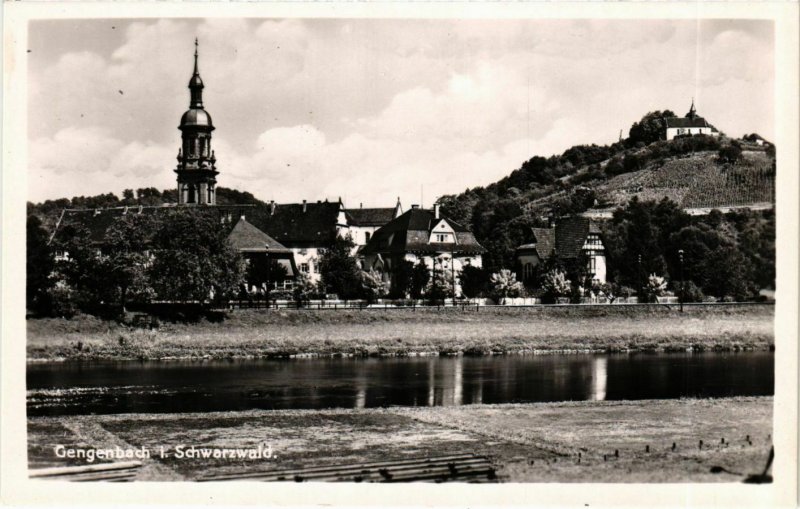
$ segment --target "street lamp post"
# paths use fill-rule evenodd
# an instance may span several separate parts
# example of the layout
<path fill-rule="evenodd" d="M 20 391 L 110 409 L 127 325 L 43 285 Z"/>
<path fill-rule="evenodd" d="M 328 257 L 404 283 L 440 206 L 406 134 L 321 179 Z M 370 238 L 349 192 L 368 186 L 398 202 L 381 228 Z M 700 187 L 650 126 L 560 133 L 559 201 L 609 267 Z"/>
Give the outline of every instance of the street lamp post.
<path fill-rule="evenodd" d="M 455 267 L 455 262 L 454 251 L 451 247 L 451 272 L 452 280 L 453 302 L 453 306 L 457 305 L 456 304 L 456 290 Z"/>
<path fill-rule="evenodd" d="M 683 312 L 683 305 L 685 296 L 684 293 L 684 275 L 683 271 L 684 257 L 684 250 L 680 249 L 678 252 L 679 256 L 680 268 L 680 312 Z"/>
<path fill-rule="evenodd" d="M 641 304 L 645 296 L 644 279 L 642 271 L 642 257 L 640 253 L 638 256 L 638 265 L 639 287 L 640 285 L 639 292 L 639 296 L 638 303 Z"/>

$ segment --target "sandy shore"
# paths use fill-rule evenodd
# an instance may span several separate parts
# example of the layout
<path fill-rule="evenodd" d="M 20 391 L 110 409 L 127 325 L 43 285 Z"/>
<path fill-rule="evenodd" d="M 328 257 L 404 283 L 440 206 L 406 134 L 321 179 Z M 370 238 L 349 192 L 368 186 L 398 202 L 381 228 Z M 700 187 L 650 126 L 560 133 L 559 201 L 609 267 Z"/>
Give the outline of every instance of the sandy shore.
<path fill-rule="evenodd" d="M 55 457 L 54 446 L 144 448 L 152 452 L 137 480 L 193 480 L 202 475 L 256 471 L 467 453 L 486 455 L 495 463 L 500 482 L 736 482 L 764 468 L 771 443 L 773 404 L 772 397 L 668 400 L 614 402 L 575 402 L 514 405 L 474 405 L 454 407 L 229 412 L 185 414 L 135 414 L 28 419 L 29 463 L 32 468 L 82 463 Z M 276 457 L 270 460 L 192 459 L 176 457 L 177 446 L 205 448 L 254 448 L 263 443 L 271 446 Z"/>
<path fill-rule="evenodd" d="M 683 314 L 675 307 L 653 306 L 573 306 L 561 307 L 460 309 L 331 310 L 240 310 L 217 322 L 203 321 L 191 324 L 162 322 L 156 330 L 134 329 L 115 322 L 85 316 L 73 319 L 29 319 L 27 323 L 27 351 L 29 361 L 81 359 L 85 360 L 210 359 L 309 356 L 366 356 L 535 353 L 715 350 L 726 351 L 774 349 L 774 307 L 762 305 L 726 306 L 688 306 Z"/>

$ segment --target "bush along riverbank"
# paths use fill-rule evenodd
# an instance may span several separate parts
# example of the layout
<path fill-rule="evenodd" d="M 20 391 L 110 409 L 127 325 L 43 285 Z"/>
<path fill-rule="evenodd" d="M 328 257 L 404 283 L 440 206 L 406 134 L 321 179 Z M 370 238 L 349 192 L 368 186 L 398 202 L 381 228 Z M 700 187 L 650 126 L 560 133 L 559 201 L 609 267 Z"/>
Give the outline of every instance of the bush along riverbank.
<path fill-rule="evenodd" d="M 78 360 L 144 360 L 338 356 L 480 355 L 519 353 L 527 354 L 589 352 L 737 351 L 774 349 L 774 307 L 766 305 L 690 306 L 682 314 L 676 307 L 654 306 L 571 306 L 555 307 L 462 309 L 330 310 L 243 310 L 230 313 L 222 320 L 209 321 L 203 318 L 194 323 L 159 323 L 156 329 L 143 329 L 83 315 L 69 319 L 28 319 L 27 324 L 27 352 L 29 361 Z"/>

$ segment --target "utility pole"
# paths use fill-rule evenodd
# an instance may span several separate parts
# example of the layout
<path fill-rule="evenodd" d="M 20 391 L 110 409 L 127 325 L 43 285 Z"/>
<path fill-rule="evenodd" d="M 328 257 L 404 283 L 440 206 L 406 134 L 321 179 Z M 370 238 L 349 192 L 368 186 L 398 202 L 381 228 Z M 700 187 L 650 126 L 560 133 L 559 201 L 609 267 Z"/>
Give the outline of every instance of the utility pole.
<path fill-rule="evenodd" d="M 684 250 L 680 249 L 678 252 L 679 256 L 680 266 L 680 300 L 679 298 L 680 304 L 680 312 L 683 312 L 684 294 Z"/>
<path fill-rule="evenodd" d="M 455 307 L 456 291 L 455 268 L 455 262 L 454 251 L 452 247 L 451 250 L 451 268 L 452 280 L 453 300 L 453 304 Z"/>

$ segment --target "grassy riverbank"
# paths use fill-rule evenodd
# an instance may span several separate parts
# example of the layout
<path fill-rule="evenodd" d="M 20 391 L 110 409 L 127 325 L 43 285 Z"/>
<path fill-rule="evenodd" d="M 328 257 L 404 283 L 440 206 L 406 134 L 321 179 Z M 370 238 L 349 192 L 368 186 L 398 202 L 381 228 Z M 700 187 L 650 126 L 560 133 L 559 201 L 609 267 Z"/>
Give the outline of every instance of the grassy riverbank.
<path fill-rule="evenodd" d="M 654 306 L 570 306 L 560 307 L 456 309 L 320 310 L 241 310 L 230 313 L 222 322 L 162 323 L 157 330 L 134 329 L 118 323 L 85 316 L 72 319 L 28 319 L 27 324 L 27 350 L 29 360 L 48 360 L 81 359 L 92 360 L 226 358 L 351 355 L 356 356 L 534 353 L 651 351 L 716 350 L 767 350 L 774 346 L 774 307 L 761 305 L 687 306 L 683 314 L 674 307 Z"/>
<path fill-rule="evenodd" d="M 138 480 L 193 480 L 199 476 L 373 461 L 389 461 L 415 457 L 474 453 L 488 456 L 496 465 L 500 482 L 738 482 L 764 468 L 771 444 L 773 399 L 769 397 L 743 398 L 632 401 L 620 402 L 578 402 L 415 408 L 259 411 L 182 414 L 135 414 L 28 418 L 28 455 L 31 468 L 64 465 L 70 460 L 55 458 L 54 444 L 95 448 L 146 448 L 153 452 L 139 475 Z M 201 448 L 255 448 L 260 444 L 270 444 L 277 457 L 271 460 L 181 459 L 175 456 L 176 445 Z M 163 458 L 157 453 L 163 446 L 166 452 Z"/>

